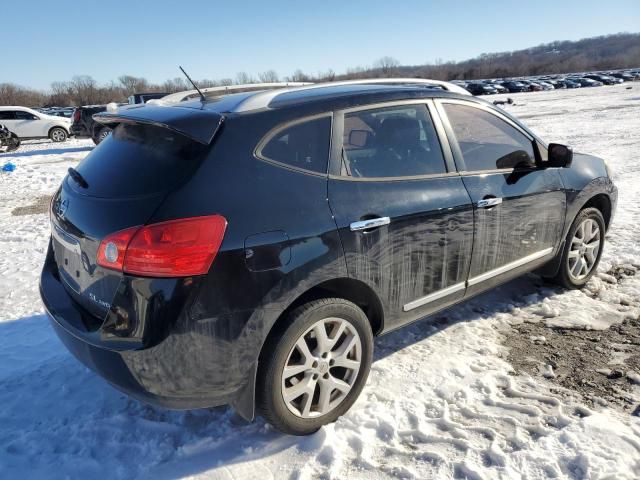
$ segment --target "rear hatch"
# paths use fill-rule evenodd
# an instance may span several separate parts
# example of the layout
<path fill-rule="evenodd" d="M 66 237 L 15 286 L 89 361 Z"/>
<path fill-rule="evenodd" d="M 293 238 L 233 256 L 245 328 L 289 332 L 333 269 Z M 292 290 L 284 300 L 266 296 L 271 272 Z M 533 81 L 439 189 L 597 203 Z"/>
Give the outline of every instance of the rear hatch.
<path fill-rule="evenodd" d="M 54 197 L 51 208 L 52 246 L 61 281 L 70 296 L 97 319 L 92 329 L 97 329 L 106 315 L 123 276 L 122 272 L 101 267 L 96 263 L 99 244 L 105 236 L 130 227 L 144 225 L 160 205 L 167 193 L 183 184 L 195 171 L 209 150 L 209 145 L 223 118 L 212 111 L 208 114 L 209 141 L 204 141 L 201 133 L 202 125 L 198 125 L 197 141 L 189 127 L 188 117 L 192 111 L 170 107 L 161 107 L 168 110 L 183 110 L 164 117 L 147 113 L 147 117 L 122 114 L 102 114 L 100 121 L 114 128 L 113 133 L 90 153 L 63 181 L 62 186 Z"/>

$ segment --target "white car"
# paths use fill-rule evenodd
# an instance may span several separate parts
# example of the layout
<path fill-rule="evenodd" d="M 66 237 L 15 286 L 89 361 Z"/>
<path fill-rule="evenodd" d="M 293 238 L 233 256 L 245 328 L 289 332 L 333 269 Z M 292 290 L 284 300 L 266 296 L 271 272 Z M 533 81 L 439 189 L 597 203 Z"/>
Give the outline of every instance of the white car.
<path fill-rule="evenodd" d="M 22 140 L 31 139 L 48 138 L 55 142 L 63 142 L 68 138 L 71 124 L 71 120 L 67 118 L 49 115 L 39 112 L 27 107 L 9 106 L 0 106 L 0 124 L 4 124 L 10 131 L 15 133 Z"/>

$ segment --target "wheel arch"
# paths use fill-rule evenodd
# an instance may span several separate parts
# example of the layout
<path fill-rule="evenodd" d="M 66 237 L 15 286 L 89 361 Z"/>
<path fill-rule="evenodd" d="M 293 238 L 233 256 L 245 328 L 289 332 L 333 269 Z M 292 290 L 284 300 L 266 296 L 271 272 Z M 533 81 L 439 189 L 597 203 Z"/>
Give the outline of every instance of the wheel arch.
<path fill-rule="evenodd" d="M 67 136 L 67 138 L 70 134 L 70 129 L 65 127 L 64 125 L 54 124 L 48 129 L 47 133 L 47 137 L 50 137 L 52 131 L 57 128 L 63 129 L 66 132 Z"/>
<path fill-rule="evenodd" d="M 292 311 L 301 305 L 310 301 L 322 298 L 339 298 L 350 301 L 361 308 L 369 320 L 374 337 L 383 331 L 384 325 L 384 310 L 381 302 L 374 290 L 363 282 L 349 277 L 342 277 L 323 281 L 299 294 L 273 322 L 263 339 L 258 352 L 258 357 L 253 367 L 247 383 L 231 404 L 242 417 L 250 421 L 255 417 L 255 397 L 256 379 L 261 363 L 261 359 L 264 353 L 264 346 L 273 336 L 281 334 L 285 326 L 285 320 Z"/>
<path fill-rule="evenodd" d="M 558 248 L 557 252 L 555 257 L 545 265 L 535 271 L 543 277 L 553 277 L 558 273 L 561 263 L 562 256 L 568 232 L 578 215 L 587 208 L 597 208 L 601 213 L 605 222 L 605 230 L 608 230 L 611 221 L 613 210 L 612 200 L 607 193 L 598 192 L 590 196 L 586 201 L 582 202 L 581 206 L 571 215 L 570 220 L 566 222 Z"/>
<path fill-rule="evenodd" d="M 607 194 L 603 193 L 598 193 L 590 198 L 580 209 L 578 213 L 583 210 L 587 208 L 595 208 L 599 210 L 602 214 L 605 221 L 605 229 L 608 230 L 610 225 L 612 210 L 612 204 L 611 200 Z"/>
<path fill-rule="evenodd" d="M 384 323 L 384 313 L 381 301 L 371 287 L 360 281 L 349 277 L 343 277 L 334 279 L 326 280 L 308 289 L 296 297 L 276 319 L 263 339 L 260 347 L 259 358 L 263 353 L 265 343 L 272 337 L 281 333 L 288 315 L 301 305 L 310 301 L 325 298 L 340 298 L 352 302 L 363 310 L 369 321 L 374 337 L 383 331 Z"/>

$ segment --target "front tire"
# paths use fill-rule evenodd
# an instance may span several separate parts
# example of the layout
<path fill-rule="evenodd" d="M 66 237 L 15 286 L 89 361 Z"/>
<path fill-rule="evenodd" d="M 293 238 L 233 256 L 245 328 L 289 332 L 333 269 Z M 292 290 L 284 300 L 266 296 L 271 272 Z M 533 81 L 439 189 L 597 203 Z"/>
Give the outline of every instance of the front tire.
<path fill-rule="evenodd" d="M 49 137 L 53 142 L 58 143 L 66 141 L 68 137 L 68 133 L 67 132 L 64 128 L 60 127 L 53 127 L 49 132 Z"/>
<path fill-rule="evenodd" d="M 266 420 L 282 432 L 295 435 L 306 435 L 314 432 L 324 425 L 333 422 L 347 411 L 357 399 L 366 382 L 371 367 L 373 348 L 373 336 L 369 322 L 363 311 L 353 303 L 340 298 L 328 298 L 309 302 L 297 308 L 290 313 L 278 333 L 270 338 L 263 348 L 257 386 L 257 410 Z"/>
<path fill-rule="evenodd" d="M 567 288 L 572 289 L 582 288 L 596 272 L 604 246 L 606 228 L 602 214 L 597 208 L 586 208 L 577 215 L 569 230 L 562 253 L 559 271 L 551 280 Z"/>

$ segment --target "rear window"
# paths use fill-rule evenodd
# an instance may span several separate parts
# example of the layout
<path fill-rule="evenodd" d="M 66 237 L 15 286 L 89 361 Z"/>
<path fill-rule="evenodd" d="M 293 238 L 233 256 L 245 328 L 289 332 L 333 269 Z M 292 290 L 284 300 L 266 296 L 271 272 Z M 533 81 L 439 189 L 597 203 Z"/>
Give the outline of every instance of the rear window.
<path fill-rule="evenodd" d="M 80 191 L 96 197 L 117 198 L 144 195 L 166 191 L 177 185 L 191 175 L 203 157 L 208 147 L 161 127 L 135 124 L 121 124 L 103 141 L 75 168 L 84 177 L 89 187 Z"/>
<path fill-rule="evenodd" d="M 285 165 L 318 173 L 326 173 L 328 160 L 331 129 L 331 118 L 327 116 L 294 124 L 279 130 L 268 138 L 257 154 L 260 158 L 277 162 Z"/>

